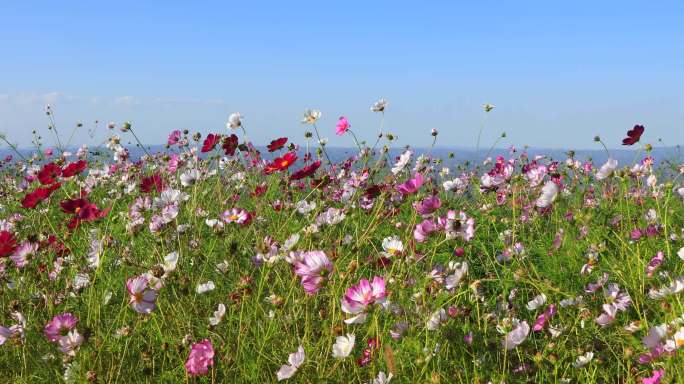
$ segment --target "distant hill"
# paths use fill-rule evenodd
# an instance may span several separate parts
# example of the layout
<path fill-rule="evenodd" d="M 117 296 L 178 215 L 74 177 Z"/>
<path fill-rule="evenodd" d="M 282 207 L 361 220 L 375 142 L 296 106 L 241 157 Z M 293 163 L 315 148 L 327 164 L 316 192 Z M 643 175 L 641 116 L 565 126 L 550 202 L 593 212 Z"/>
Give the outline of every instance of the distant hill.
<path fill-rule="evenodd" d="M 478 157 L 474 148 L 438 146 L 430 151 L 431 156 L 442 159 L 446 165 L 462 164 L 467 161 L 472 162 L 478 160 L 483 161 L 487 154 L 493 158 L 499 155 L 509 158 L 510 154 L 508 149 L 500 148 L 493 149 L 490 153 L 488 149 L 481 149 Z M 657 163 L 664 161 L 680 165 L 683 161 L 681 150 L 679 146 L 653 148 L 651 152 Z M 596 163 L 602 163 L 606 161 L 607 155 L 603 149 L 574 149 L 576 159 L 581 160 L 591 159 Z M 567 150 L 538 148 L 529 148 L 525 149 L 518 149 L 518 153 L 525 150 L 530 157 L 538 155 L 545 155 L 557 160 L 563 160 L 567 158 Z M 632 164 L 639 149 L 610 149 L 610 155 L 618 161 L 620 165 L 627 165 Z M 358 152 L 356 148 L 332 147 L 326 147 L 327 151 L 333 161 L 338 162 L 352 156 Z M 138 158 L 144 153 L 139 147 L 129 147 L 132 159 Z M 165 145 L 153 145 L 146 148 L 152 153 L 165 151 Z M 271 159 L 275 155 L 268 152 L 265 146 L 256 146 L 266 159 Z M 389 153 L 392 160 L 403 152 L 405 148 L 392 148 Z M 428 152 L 429 148 L 412 148 L 415 157 Z M 3 147 L 0 151 L 0 156 L 15 155 L 12 151 Z M 20 151 L 25 155 L 32 154 L 33 150 L 24 149 Z M 305 151 L 300 147 L 300 157 Z M 643 158 L 643 151 L 637 159 Z M 449 154 L 453 154 L 454 158 L 449 158 Z M 108 151 L 103 146 L 102 151 Z"/>

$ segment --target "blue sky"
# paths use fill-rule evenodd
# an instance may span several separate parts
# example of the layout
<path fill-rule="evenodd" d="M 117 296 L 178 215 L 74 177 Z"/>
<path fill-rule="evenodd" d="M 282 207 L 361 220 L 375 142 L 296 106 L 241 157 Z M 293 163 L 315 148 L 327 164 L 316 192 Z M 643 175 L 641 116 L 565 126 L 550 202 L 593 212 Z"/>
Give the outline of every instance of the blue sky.
<path fill-rule="evenodd" d="M 546 2 L 496 1 L 456 2 L 347 1 L 336 6 L 331 2 L 201 2 L 62 2 L 0 2 L 0 130 L 22 145 L 30 142 L 33 128 L 47 136 L 43 105 L 52 103 L 60 130 L 68 132 L 77 121 L 90 128 L 95 119 L 101 122 L 97 138 L 91 139 L 83 132 L 76 142 L 92 142 L 104 136 L 104 123 L 131 120 L 144 143 L 162 143 L 170 130 L 187 128 L 205 133 L 224 130 L 228 114 L 242 112 L 251 138 L 259 144 L 283 135 L 300 142 L 305 128 L 298 122 L 305 108 L 317 108 L 324 112 L 320 127 L 335 146 L 352 146 L 351 138 L 334 136 L 334 125 L 340 114 L 348 117 L 358 136 L 371 140 L 378 128 L 378 116 L 368 110 L 373 101 L 383 96 L 390 102 L 385 121 L 387 129 L 398 135 L 401 144 L 424 145 L 431 143 L 430 128 L 440 129 L 439 145 L 474 146 L 485 103 L 494 104 L 482 142 L 489 146 L 503 130 L 508 134 L 502 145 L 565 148 L 594 148 L 593 135 L 600 134 L 611 147 L 618 147 L 625 131 L 638 122 L 646 125 L 645 141 L 655 143 L 661 137 L 667 145 L 684 144 L 684 4 L 680 1 L 636 2 Z"/>

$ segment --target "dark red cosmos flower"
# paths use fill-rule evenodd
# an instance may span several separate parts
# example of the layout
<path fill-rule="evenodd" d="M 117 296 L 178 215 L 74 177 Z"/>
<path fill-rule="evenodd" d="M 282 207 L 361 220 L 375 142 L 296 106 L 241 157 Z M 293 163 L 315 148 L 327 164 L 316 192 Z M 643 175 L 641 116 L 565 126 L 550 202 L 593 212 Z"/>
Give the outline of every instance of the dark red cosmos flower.
<path fill-rule="evenodd" d="M 52 250 L 59 256 L 64 256 L 69 254 L 69 249 L 60 241 L 59 241 L 55 235 L 49 235 L 47 239 L 41 242 L 41 248 L 44 248 Z"/>
<path fill-rule="evenodd" d="M 36 207 L 38 203 L 42 201 L 47 199 L 53 192 L 61 186 L 61 183 L 56 183 L 46 188 L 40 187 L 30 193 L 26 194 L 21 203 L 23 208 L 31 209 Z"/>
<path fill-rule="evenodd" d="M 231 134 L 230 136 L 224 138 L 222 147 L 226 156 L 234 156 L 235 152 L 238 147 L 238 138 L 235 134 Z"/>
<path fill-rule="evenodd" d="M 68 164 L 67 166 L 62 169 L 62 176 L 65 177 L 71 177 L 76 175 L 82 172 L 87 166 L 87 161 L 83 160 L 79 160 L 79 161 Z"/>
<path fill-rule="evenodd" d="M 72 199 L 64 200 L 60 202 L 60 206 L 63 212 L 71 214 L 75 214 L 90 203 L 86 198 L 76 198 Z"/>
<path fill-rule="evenodd" d="M 73 214 L 73 217 L 66 226 L 70 229 L 76 228 L 81 221 L 91 222 L 105 216 L 109 210 L 101 210 L 93 203 L 89 202 L 87 198 L 78 198 L 74 199 L 71 199 L 60 202 L 60 206 L 65 213 Z"/>
<path fill-rule="evenodd" d="M 291 175 L 290 179 L 293 180 L 299 180 L 313 175 L 320 166 L 322 161 L 318 160 L 298 170 Z"/>
<path fill-rule="evenodd" d="M 627 135 L 628 137 L 624 138 L 622 142 L 623 145 L 632 145 L 638 142 L 644 132 L 645 128 L 643 125 L 635 125 L 632 130 L 628 130 Z"/>
<path fill-rule="evenodd" d="M 282 157 L 278 157 L 271 163 L 266 166 L 265 171 L 266 174 L 269 174 L 279 170 L 285 170 L 295 162 L 298 158 L 295 152 L 288 152 Z"/>
<path fill-rule="evenodd" d="M 327 175 L 325 175 L 319 179 L 312 179 L 311 184 L 310 182 L 311 188 L 319 189 L 322 189 L 329 185 L 332 181 L 329 175 L 325 174 Z"/>
<path fill-rule="evenodd" d="M 212 133 L 207 136 L 203 143 L 203 145 L 201 151 L 203 153 L 209 152 L 213 150 L 221 138 L 221 136 L 217 134 Z"/>
<path fill-rule="evenodd" d="M 140 187 L 141 192 L 146 193 L 151 192 L 153 187 L 159 194 L 163 190 L 164 186 L 163 180 L 159 174 L 154 174 L 154 175 L 147 177 L 142 178 L 141 182 Z"/>
<path fill-rule="evenodd" d="M 263 195 L 267 190 L 268 189 L 266 184 L 265 183 L 256 186 L 254 192 L 253 191 L 250 195 L 253 197 L 257 197 Z"/>
<path fill-rule="evenodd" d="M 286 137 L 282 137 L 275 140 L 271 141 L 267 148 L 269 152 L 273 152 L 278 150 L 284 147 L 284 146 L 288 140 L 288 138 Z"/>
<path fill-rule="evenodd" d="M 54 183 L 59 176 L 61 175 L 62 171 L 61 167 L 54 163 L 45 164 L 37 176 L 39 181 L 43 185 L 48 185 Z"/>
<path fill-rule="evenodd" d="M 370 199 L 376 198 L 385 188 L 385 185 L 379 184 L 381 185 L 372 185 L 366 188 L 364 192 L 364 196 Z"/>
<path fill-rule="evenodd" d="M 17 247 L 16 239 L 12 233 L 8 231 L 0 231 L 0 257 L 6 257 L 10 255 L 14 252 Z"/>

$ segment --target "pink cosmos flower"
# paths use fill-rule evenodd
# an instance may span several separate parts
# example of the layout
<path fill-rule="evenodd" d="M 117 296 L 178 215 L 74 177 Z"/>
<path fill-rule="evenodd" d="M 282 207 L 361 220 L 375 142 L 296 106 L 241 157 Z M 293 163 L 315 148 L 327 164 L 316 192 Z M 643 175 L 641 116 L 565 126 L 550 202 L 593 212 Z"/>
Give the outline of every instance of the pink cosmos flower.
<path fill-rule="evenodd" d="M 65 354 L 72 357 L 76 355 L 76 351 L 84 341 L 84 337 L 75 329 L 73 329 L 63 336 L 59 338 L 58 342 L 60 351 Z"/>
<path fill-rule="evenodd" d="M 240 208 L 233 208 L 224 212 L 220 217 L 227 223 L 236 223 L 240 225 L 246 225 L 250 223 L 251 219 L 251 214 L 244 209 Z"/>
<path fill-rule="evenodd" d="M 550 304 L 544 312 L 538 316 L 533 327 L 533 332 L 538 332 L 544 329 L 544 327 L 550 318 L 555 315 L 556 311 L 556 307 L 554 304 Z"/>
<path fill-rule="evenodd" d="M 15 264 L 17 268 L 23 268 L 28 264 L 29 256 L 34 255 L 38 250 L 38 244 L 29 242 L 25 242 L 20 245 L 10 257 L 10 258 Z"/>
<path fill-rule="evenodd" d="M 653 276 L 657 268 L 663 263 L 664 259 L 664 254 L 662 251 L 658 251 L 656 255 L 649 262 L 646 268 L 646 274 L 649 278 Z"/>
<path fill-rule="evenodd" d="M 51 321 L 47 323 L 44 329 L 44 333 L 46 338 L 51 342 L 58 342 L 61 337 L 68 334 L 68 332 L 75 328 L 79 320 L 73 314 L 69 313 L 63 313 L 53 317 Z"/>
<path fill-rule="evenodd" d="M 512 330 L 508 333 L 502 343 L 503 347 L 508 350 L 514 349 L 526 339 L 529 333 L 530 329 L 529 325 L 526 321 L 522 321 Z"/>
<path fill-rule="evenodd" d="M 191 350 L 185 365 L 186 372 L 192 376 L 205 375 L 208 373 L 208 367 L 214 365 L 213 357 L 215 353 L 210 340 L 206 339 L 191 346 Z"/>
<path fill-rule="evenodd" d="M 21 324 L 17 324 L 9 327 L 0 326 L 0 345 L 2 345 L 8 340 L 18 338 L 23 338 L 24 330 L 23 326 Z"/>
<path fill-rule="evenodd" d="M 428 236 L 439 229 L 438 225 L 436 224 L 434 220 L 430 219 L 425 219 L 424 221 L 416 225 L 413 233 L 414 237 L 417 242 L 425 242 Z"/>
<path fill-rule="evenodd" d="M 309 252 L 303 252 L 301 256 L 301 260 L 295 263 L 295 274 L 303 278 L 302 279 L 301 283 L 305 291 L 310 295 L 315 294 L 321 287 L 325 275 L 333 270 L 333 265 L 326 255 L 323 251 L 311 251 Z"/>
<path fill-rule="evenodd" d="M 646 378 L 642 378 L 642 384 L 660 384 L 660 381 L 662 377 L 665 373 L 665 369 L 660 369 L 658 370 L 654 370 L 652 371 L 653 375 L 650 377 Z"/>
<path fill-rule="evenodd" d="M 412 194 L 418 191 L 424 182 L 424 176 L 420 173 L 416 173 L 412 179 L 410 179 L 404 183 L 396 186 L 396 190 L 400 192 L 403 196 L 404 195 Z"/>
<path fill-rule="evenodd" d="M 126 287 L 130 297 L 129 303 L 132 309 L 139 313 L 146 314 L 151 313 L 156 307 L 155 300 L 156 302 L 157 292 L 148 288 L 149 280 L 144 276 L 137 276 L 127 280 Z"/>
<path fill-rule="evenodd" d="M 441 201 L 438 196 L 435 195 L 428 197 L 419 202 L 414 202 L 413 205 L 414 209 L 421 215 L 426 216 L 431 214 L 441 207 Z"/>
<path fill-rule="evenodd" d="M 339 135 L 343 135 L 351 126 L 347 118 L 343 116 L 341 117 L 340 117 L 336 126 L 336 134 Z"/>
<path fill-rule="evenodd" d="M 179 130 L 175 130 L 171 132 L 168 137 L 167 144 L 170 146 L 176 144 L 180 141 L 181 137 L 181 131 Z"/>
<path fill-rule="evenodd" d="M 628 293 L 621 293 L 617 284 L 611 283 L 604 290 L 605 297 L 607 302 L 602 305 L 603 312 L 594 320 L 600 326 L 604 327 L 612 323 L 615 319 L 618 311 L 626 311 L 631 303 L 631 298 Z"/>
<path fill-rule="evenodd" d="M 367 306 L 374 304 L 383 304 L 387 295 L 385 280 L 381 277 L 375 276 L 371 283 L 366 279 L 361 279 L 358 285 L 349 287 L 341 301 L 341 308 L 343 312 L 350 314 L 357 315 L 364 311 Z"/>
<path fill-rule="evenodd" d="M 454 238 L 459 237 L 468 242 L 475 236 L 475 219 L 468 217 L 466 213 L 462 211 L 457 213 L 451 209 L 447 214 L 446 218 L 439 218 L 438 223 L 439 221 L 440 226 L 444 228 L 447 238 L 451 239 Z"/>
<path fill-rule="evenodd" d="M 179 155 L 175 153 L 171 153 L 168 161 L 166 169 L 169 173 L 175 173 L 177 170 L 179 165 L 180 159 Z"/>

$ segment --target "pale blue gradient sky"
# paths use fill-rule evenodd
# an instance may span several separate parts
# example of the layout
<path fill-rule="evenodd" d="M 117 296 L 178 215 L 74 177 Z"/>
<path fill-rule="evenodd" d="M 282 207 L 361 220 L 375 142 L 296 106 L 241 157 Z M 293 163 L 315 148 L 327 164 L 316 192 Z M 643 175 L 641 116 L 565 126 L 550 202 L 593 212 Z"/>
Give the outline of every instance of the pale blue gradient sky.
<path fill-rule="evenodd" d="M 204 2 L 191 5 L 179 2 L 45 2 L 3 1 L 0 6 L 0 130 L 22 145 L 30 142 L 30 130 L 39 129 L 46 138 L 43 104 L 53 104 L 61 131 L 68 131 L 79 120 L 89 127 L 94 119 L 102 121 L 98 138 L 104 136 L 104 122 L 131 120 L 145 143 L 162 143 L 170 130 L 187 128 L 207 132 L 224 130 L 229 112 L 243 112 L 251 138 L 259 144 L 283 134 L 300 142 L 304 130 L 299 121 L 304 108 L 319 108 L 324 114 L 320 127 L 335 146 L 352 146 L 351 138 L 334 136 L 334 123 L 341 114 L 348 117 L 359 136 L 370 140 L 377 130 L 378 116 L 369 111 L 370 104 L 382 95 L 390 101 L 385 127 L 398 135 L 402 144 L 429 145 L 431 127 L 440 129 L 440 145 L 474 146 L 485 102 L 496 104 L 481 142 L 488 147 L 503 130 L 509 137 L 501 144 L 561 148 L 594 148 L 593 137 L 598 132 L 611 147 L 618 147 L 625 131 L 637 122 L 647 125 L 645 140 L 654 143 L 660 137 L 669 145 L 684 143 L 684 3 L 680 1 L 637 2 L 625 1 L 522 2 L 518 1 L 437 2 L 349 1 L 337 6 L 329 2 Z M 93 142 L 84 135 L 77 142 Z"/>

